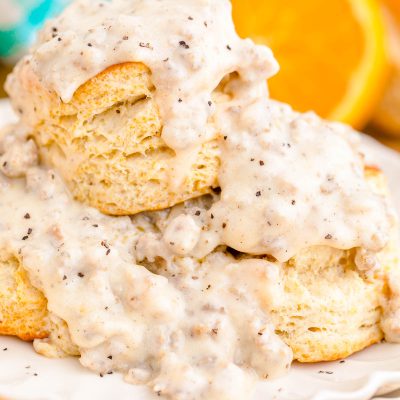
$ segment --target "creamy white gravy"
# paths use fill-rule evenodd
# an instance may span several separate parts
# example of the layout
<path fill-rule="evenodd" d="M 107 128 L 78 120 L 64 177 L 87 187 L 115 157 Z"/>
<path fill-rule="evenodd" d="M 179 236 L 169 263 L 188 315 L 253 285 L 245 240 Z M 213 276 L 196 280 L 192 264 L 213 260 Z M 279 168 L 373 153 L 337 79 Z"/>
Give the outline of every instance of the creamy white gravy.
<path fill-rule="evenodd" d="M 159 220 L 152 214 L 138 215 L 132 219 L 107 217 L 72 200 L 55 173 L 37 166 L 36 148 L 21 133 L 6 137 L 0 150 L 2 171 L 0 205 L 0 243 L 20 254 L 33 282 L 49 298 L 49 310 L 68 323 L 72 339 L 79 347 L 83 365 L 100 372 L 123 371 L 131 382 L 146 383 L 156 392 L 175 399 L 249 399 L 254 380 L 281 374 L 291 362 L 291 351 L 277 338 L 265 312 L 265 306 L 280 294 L 279 264 L 256 259 L 237 262 L 227 254 L 214 250 L 221 244 L 249 254 L 270 254 L 280 261 L 287 260 L 302 248 L 322 244 L 344 249 L 360 247 L 363 261 L 385 246 L 394 220 L 384 198 L 373 193 L 364 180 L 364 163 L 358 149 L 358 135 L 341 125 L 322 122 L 312 114 L 301 115 L 268 99 L 266 79 L 277 71 L 277 65 L 270 51 L 236 35 L 230 14 L 230 3 L 226 0 L 114 0 L 109 2 L 77 0 L 58 18 L 49 23 L 31 53 L 21 63 L 31 63 L 45 86 L 68 102 L 80 85 L 109 66 L 126 61 L 141 61 L 150 68 L 163 123 L 162 138 L 177 153 L 182 171 L 192 166 L 184 162 L 198 145 L 215 137 L 220 139 L 221 165 L 219 176 L 222 193 L 209 206 L 187 211 L 178 206 Z M 211 94 L 220 82 L 226 95 L 214 105 Z M 153 273 L 137 263 L 153 268 L 157 263 L 163 267 Z M 8 86 L 11 93 L 17 81 L 11 76 Z M 28 98 L 15 99 L 23 109 Z"/>
<path fill-rule="evenodd" d="M 160 109 L 163 122 L 162 138 L 177 152 L 176 161 L 180 171 L 171 170 L 171 185 L 179 186 L 179 181 L 190 168 L 199 144 L 213 137 L 220 137 L 222 166 L 219 173 L 219 180 L 222 190 L 221 201 L 211 209 L 208 232 L 210 245 L 226 244 L 240 251 L 255 254 L 269 254 L 285 262 L 302 248 L 322 244 L 344 249 L 358 247 L 377 252 L 387 243 L 391 222 L 384 198 L 372 193 L 364 179 L 364 163 L 358 148 L 358 138 L 348 127 L 324 122 L 311 114 L 301 115 L 269 100 L 266 79 L 277 71 L 277 65 L 269 49 L 239 38 L 234 29 L 229 1 L 193 0 L 186 1 L 172 0 L 114 0 L 110 2 L 77 0 L 60 17 L 48 23 L 37 44 L 21 65 L 30 62 L 45 85 L 59 94 L 67 103 L 78 87 L 108 66 L 127 61 L 140 61 L 149 66 L 156 89 L 155 99 Z M 214 104 L 211 94 L 221 81 L 225 95 Z"/>
<path fill-rule="evenodd" d="M 255 383 L 260 379 L 279 376 L 289 368 L 293 353 L 275 334 L 266 311 L 280 294 L 280 266 L 264 260 L 252 259 L 239 262 L 224 252 L 215 252 L 200 262 L 193 258 L 175 258 L 169 247 L 176 245 L 186 249 L 191 247 L 198 230 L 196 221 L 185 227 L 186 238 L 175 232 L 171 224 L 166 228 L 163 240 L 161 231 L 153 220 L 158 220 L 166 226 L 167 220 L 151 214 L 138 215 L 131 220 L 127 217 L 108 217 L 93 209 L 73 201 L 55 172 L 36 166 L 35 157 L 31 157 L 20 179 L 9 179 L 6 168 L 0 182 L 0 246 L 18 254 L 34 285 L 45 293 L 50 311 L 67 322 L 72 340 L 79 348 L 83 365 L 102 374 L 118 371 L 125 373 L 129 382 L 148 385 L 158 394 L 175 399 L 243 399 L 251 396 Z M 7 146 L 0 161 L 13 164 L 17 149 L 29 142 L 11 135 L 3 139 Z M 163 257 L 162 267 L 157 275 L 136 263 L 152 260 Z M 184 210 L 196 216 L 199 209 L 204 214 L 204 209 L 197 207 Z M 173 213 L 188 219 L 186 214 L 177 208 Z M 158 247 L 167 242 L 164 252 Z"/>
<path fill-rule="evenodd" d="M 230 2 L 226 0 L 191 0 L 187 1 L 171 0 L 121 0 L 105 1 L 77 0 L 61 16 L 48 23 L 31 55 L 24 59 L 21 64 L 29 60 L 45 85 L 59 94 L 63 101 L 68 102 L 78 87 L 109 66 L 130 61 L 141 61 L 151 69 L 153 82 L 156 87 L 156 100 L 163 122 L 162 137 L 169 146 L 178 151 L 211 139 L 216 133 L 207 125 L 207 121 L 215 111 L 211 94 L 224 76 L 235 71 L 241 72 L 242 84 L 248 91 L 259 90 L 260 86 L 266 87 L 265 78 L 274 74 L 278 68 L 270 50 L 263 46 L 255 46 L 251 40 L 242 40 L 237 35 L 232 21 Z"/>

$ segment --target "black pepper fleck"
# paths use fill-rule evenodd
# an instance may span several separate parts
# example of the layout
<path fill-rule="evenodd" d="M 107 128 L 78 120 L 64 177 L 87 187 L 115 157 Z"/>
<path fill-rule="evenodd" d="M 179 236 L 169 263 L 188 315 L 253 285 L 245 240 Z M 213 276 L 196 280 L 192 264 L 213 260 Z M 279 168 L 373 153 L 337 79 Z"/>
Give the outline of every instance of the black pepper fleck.
<path fill-rule="evenodd" d="M 113 359 L 112 355 L 109 355 L 107 358 L 111 360 Z"/>
<path fill-rule="evenodd" d="M 179 45 L 184 48 L 187 49 L 191 48 L 190 47 L 186 42 L 182 40 L 182 41 L 179 42 Z"/>
<path fill-rule="evenodd" d="M 264 161 L 260 160 L 259 163 L 260 166 L 264 166 L 265 162 L 264 164 Z"/>
<path fill-rule="evenodd" d="M 331 234 L 327 234 L 325 237 L 326 240 L 331 240 L 332 239 L 332 235 Z"/>
<path fill-rule="evenodd" d="M 225 229 L 227 225 L 226 223 L 223 223 L 222 226 L 223 229 Z"/>
<path fill-rule="evenodd" d="M 226 46 L 229 51 L 230 51 L 233 49 L 229 46 L 231 45 L 228 45 Z"/>
<path fill-rule="evenodd" d="M 24 241 L 28 239 L 28 236 L 26 235 L 24 236 L 23 236 L 22 240 Z"/>
<path fill-rule="evenodd" d="M 124 37 L 123 35 L 123 40 L 125 40 L 125 41 L 129 39 L 129 36 L 125 35 Z"/>
<path fill-rule="evenodd" d="M 65 274 L 63 277 L 63 280 L 66 280 L 67 278 L 67 276 Z"/>
<path fill-rule="evenodd" d="M 201 211 L 196 211 L 195 214 L 196 216 L 200 216 L 201 215 Z"/>
<path fill-rule="evenodd" d="M 92 47 L 93 45 L 90 43 L 87 44 L 88 47 Z"/>
<path fill-rule="evenodd" d="M 178 100 L 179 103 L 182 103 L 183 100 L 180 98 Z"/>
<path fill-rule="evenodd" d="M 261 191 L 257 191 L 256 194 L 257 197 L 261 196 Z"/>
<path fill-rule="evenodd" d="M 292 200 L 291 204 L 294 205 L 296 204 L 296 201 L 294 200 Z"/>
<path fill-rule="evenodd" d="M 212 101 L 208 101 L 208 105 L 211 106 L 212 106 Z"/>
<path fill-rule="evenodd" d="M 78 275 L 78 277 L 83 278 L 85 275 L 83 273 L 79 272 Z"/>

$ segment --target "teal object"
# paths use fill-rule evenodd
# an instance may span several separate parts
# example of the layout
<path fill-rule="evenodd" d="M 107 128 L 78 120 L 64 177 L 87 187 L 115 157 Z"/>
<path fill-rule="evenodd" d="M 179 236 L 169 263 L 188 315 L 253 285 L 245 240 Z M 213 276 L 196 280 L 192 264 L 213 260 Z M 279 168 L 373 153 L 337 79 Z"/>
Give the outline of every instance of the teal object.
<path fill-rule="evenodd" d="M 60 13 L 69 0 L 11 0 L 21 11 L 21 19 L 12 26 L 2 27 L 0 24 L 0 58 L 12 58 L 17 56 L 23 52 L 33 41 L 37 30 L 41 28 L 47 19 L 52 17 Z"/>

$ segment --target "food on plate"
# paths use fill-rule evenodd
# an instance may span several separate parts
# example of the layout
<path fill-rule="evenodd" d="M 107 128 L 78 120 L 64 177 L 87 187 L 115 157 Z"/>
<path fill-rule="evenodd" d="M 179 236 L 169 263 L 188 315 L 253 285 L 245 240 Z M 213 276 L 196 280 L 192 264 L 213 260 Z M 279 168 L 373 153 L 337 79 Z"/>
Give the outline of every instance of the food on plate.
<path fill-rule="evenodd" d="M 224 246 L 210 253 L 208 260 L 211 268 L 216 269 L 228 263 L 237 264 L 249 260 L 246 268 L 259 279 L 278 279 L 279 283 L 275 291 L 268 293 L 266 287 L 261 294 L 264 298 L 262 308 L 267 311 L 277 333 L 293 351 L 293 358 L 302 362 L 317 362 L 343 358 L 383 338 L 381 323 L 385 318 L 382 307 L 388 299 L 387 285 L 380 273 L 370 273 L 358 269 L 356 261 L 361 255 L 357 250 L 339 250 L 324 245 L 305 249 L 285 263 L 278 263 L 265 257 L 260 257 L 254 260 L 248 255 L 234 251 Z M 204 205 L 209 206 L 213 200 L 208 195 L 198 200 L 186 203 L 166 211 L 144 213 L 133 218 L 131 235 L 137 235 L 133 240 L 137 259 L 150 270 L 172 279 L 178 269 L 181 281 L 205 281 L 203 276 L 210 271 L 202 271 L 204 262 L 201 258 L 168 254 L 167 249 L 159 249 L 169 222 L 178 218 L 199 217 L 205 213 Z M 0 325 L 0 333 L 13 334 L 28 340 L 50 338 L 41 342 L 36 342 L 36 349 L 48 356 L 62 352 L 71 353 L 71 343 L 63 330 L 60 335 L 58 327 L 53 325 L 48 312 L 44 296 L 26 280 L 18 298 L 12 297 L 0 303 L 3 319 Z M 397 249 L 389 246 L 378 256 L 386 271 L 398 269 Z M 17 267 L 18 254 L 7 259 L 14 262 L 13 269 L 2 264 L 1 270 L 5 282 L 19 280 L 22 269 Z M 376 191 L 385 193 L 385 184 L 381 172 L 369 168 L 366 172 L 369 181 Z M 238 282 L 248 291 L 255 283 L 244 269 Z M 27 322 L 38 328 L 27 335 L 25 326 Z M 90 219 L 87 223 L 88 227 L 100 224 Z M 224 300 L 218 300 L 220 308 L 225 306 Z M 181 266 L 192 263 L 190 270 Z M 109 222 L 110 218 L 103 218 L 105 224 Z M 50 345 L 58 337 L 56 346 Z M 268 267 L 263 275 L 263 264 Z M 32 221 L 26 221 L 26 225 L 32 226 Z M 37 312 L 26 313 L 27 308 Z M 17 322 L 10 324 L 10 318 Z M 204 304 L 211 308 L 205 299 Z M 396 244 L 394 237 L 392 247 Z M 169 269 L 164 270 L 166 263 Z M 5 308 L 11 304 L 13 308 Z"/>
<path fill-rule="evenodd" d="M 36 338 L 44 338 L 48 336 L 48 332 L 46 328 L 47 322 L 47 302 L 42 293 L 32 286 L 26 272 L 21 265 L 21 261 L 13 254 L 9 252 L 7 248 L 2 248 L 0 252 L 0 275 L 1 279 L 0 290 L 0 313 L 1 317 L 0 328 L 0 333 L 6 335 L 15 335 L 24 340 L 32 340 Z"/>
<path fill-rule="evenodd" d="M 64 103 L 54 91 L 48 91 L 30 64 L 21 64 L 17 72 L 16 89 L 12 85 L 9 91 L 17 104 L 22 97 L 21 92 L 31 99 L 19 108 L 22 112 L 21 118 L 33 127 L 31 133 L 39 145 L 42 162 L 57 168 L 76 198 L 108 214 L 126 215 L 148 210 L 166 208 L 183 201 L 209 192 L 217 186 L 218 150 L 215 135 L 203 143 L 191 153 L 182 154 L 181 160 L 162 138 L 161 133 L 163 125 L 159 110 L 154 98 L 155 88 L 151 80 L 151 72 L 141 63 L 125 63 L 108 68 L 78 88 L 70 102 Z M 179 167 L 191 163 L 189 171 Z"/>
<path fill-rule="evenodd" d="M 7 89 L 21 122 L 5 129 L 0 138 L 0 248 L 5 250 L 0 267 L 11 288 L 21 270 L 25 274 L 20 296 L 0 298 L 0 308 L 8 318 L 0 323 L 0 332 L 34 340 L 35 350 L 49 357 L 79 355 L 81 364 L 101 375 L 119 371 L 130 384 L 145 384 L 160 396 L 173 399 L 250 399 L 257 381 L 279 377 L 289 369 L 293 358 L 302 362 L 328 361 L 345 357 L 385 338 L 395 342 L 400 340 L 400 301 L 397 221 L 382 171 L 365 163 L 358 134 L 342 124 L 325 122 L 312 113 L 300 114 L 284 104 L 269 99 L 266 79 L 278 71 L 271 50 L 238 37 L 232 24 L 230 1 L 198 0 L 153 2 L 138 0 L 89 1 L 77 0 L 57 19 L 50 21 L 28 56 L 22 59 L 8 80 Z M 23 315 L 27 303 L 36 314 Z"/>
<path fill-rule="evenodd" d="M 386 45 L 386 33 L 384 21 L 378 2 L 374 0 L 337 0 L 322 3 L 318 0 L 266 0 L 262 1 L 254 0 L 232 0 L 234 20 L 239 34 L 253 39 L 258 43 L 267 45 L 272 49 L 281 67 L 281 72 L 268 81 L 272 98 L 289 103 L 298 111 L 314 110 L 322 117 L 347 123 L 359 129 L 363 128 L 378 105 L 386 86 L 389 69 Z M 394 2 L 398 0 L 385 0 Z"/>

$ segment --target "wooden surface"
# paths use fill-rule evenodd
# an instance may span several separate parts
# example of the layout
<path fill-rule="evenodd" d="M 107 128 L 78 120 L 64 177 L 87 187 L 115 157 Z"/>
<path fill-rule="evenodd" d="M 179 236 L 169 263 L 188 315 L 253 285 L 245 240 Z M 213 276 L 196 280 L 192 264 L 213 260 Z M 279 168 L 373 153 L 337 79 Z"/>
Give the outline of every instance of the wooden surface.
<path fill-rule="evenodd" d="M 390 138 L 383 135 L 379 132 L 372 132 L 372 136 L 379 140 L 386 145 L 395 149 L 400 152 L 400 133 L 398 139 Z M 4 91 L 3 86 L 5 79 L 7 75 L 10 71 L 10 67 L 0 64 L 0 97 L 5 97 L 6 93 Z"/>

